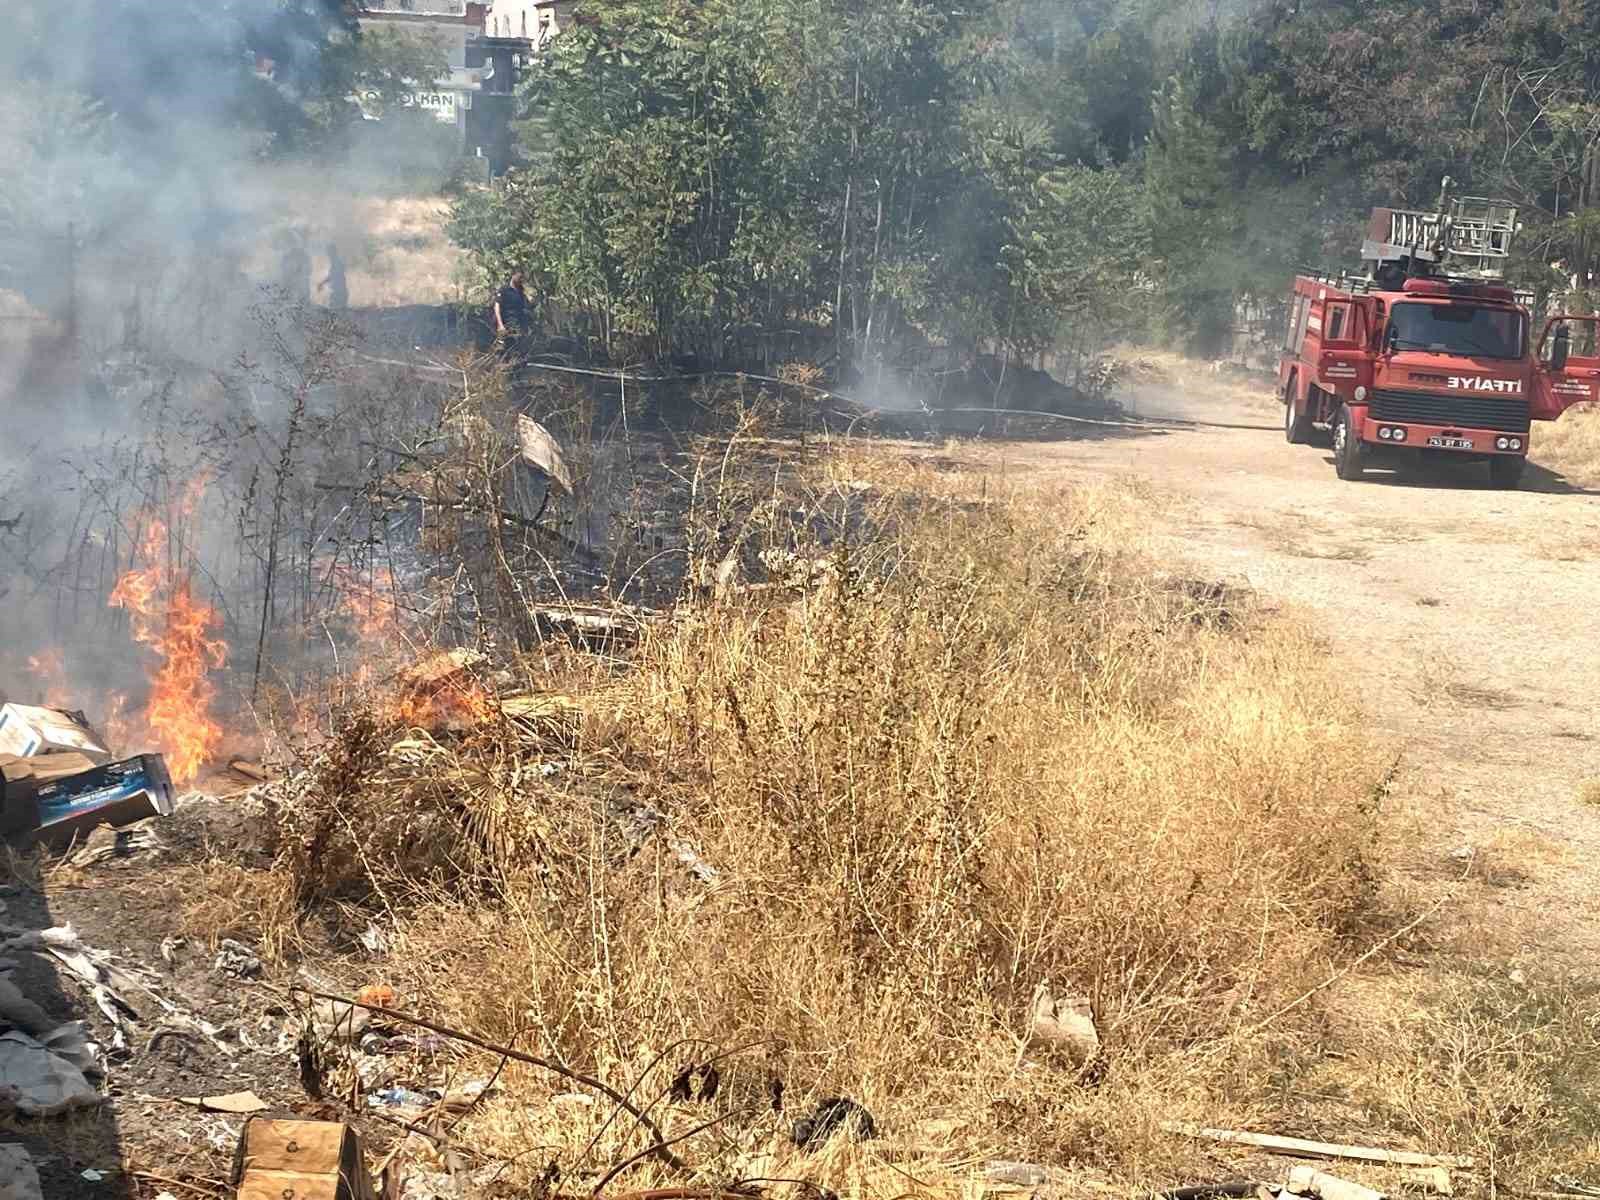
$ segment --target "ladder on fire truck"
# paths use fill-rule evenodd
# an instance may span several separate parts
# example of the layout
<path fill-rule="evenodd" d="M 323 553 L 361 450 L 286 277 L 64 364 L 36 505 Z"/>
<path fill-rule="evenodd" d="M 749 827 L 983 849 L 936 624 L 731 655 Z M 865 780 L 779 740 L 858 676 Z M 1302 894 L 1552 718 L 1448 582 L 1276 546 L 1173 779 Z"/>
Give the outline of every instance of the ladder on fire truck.
<path fill-rule="evenodd" d="M 1514 240 L 1521 227 L 1517 222 L 1517 205 L 1507 200 L 1470 196 L 1447 198 L 1451 179 L 1444 178 L 1438 210 L 1431 212 L 1385 208 L 1374 208 L 1361 254 L 1374 278 L 1381 271 L 1398 267 L 1408 274 L 1445 275 L 1483 280 L 1503 278 Z"/>

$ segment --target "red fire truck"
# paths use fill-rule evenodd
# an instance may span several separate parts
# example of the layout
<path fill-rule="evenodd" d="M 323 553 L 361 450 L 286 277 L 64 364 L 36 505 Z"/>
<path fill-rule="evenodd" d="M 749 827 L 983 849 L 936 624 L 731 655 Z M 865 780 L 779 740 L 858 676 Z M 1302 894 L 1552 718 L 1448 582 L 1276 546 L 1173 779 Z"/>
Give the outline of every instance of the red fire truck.
<path fill-rule="evenodd" d="M 1374 209 L 1363 249 L 1365 276 L 1306 274 L 1295 279 L 1279 377 L 1287 441 L 1298 444 L 1329 437 L 1339 478 L 1359 480 L 1369 465 L 1399 466 L 1432 454 L 1486 462 L 1492 485 L 1516 487 L 1527 459 L 1532 421 L 1555 420 L 1573 404 L 1600 399 L 1600 356 L 1594 336 L 1600 317 L 1553 315 L 1534 337 L 1528 301 L 1503 281 L 1503 269 L 1518 228 L 1515 205 L 1478 197 L 1442 198 L 1438 212 Z"/>

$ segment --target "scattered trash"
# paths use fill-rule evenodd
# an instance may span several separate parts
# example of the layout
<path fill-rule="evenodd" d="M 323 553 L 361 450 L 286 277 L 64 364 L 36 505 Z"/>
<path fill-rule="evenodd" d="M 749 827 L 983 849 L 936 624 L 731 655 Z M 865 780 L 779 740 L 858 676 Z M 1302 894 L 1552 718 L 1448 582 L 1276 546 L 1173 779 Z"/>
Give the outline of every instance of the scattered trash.
<path fill-rule="evenodd" d="M 543 624 L 577 642 L 593 641 L 629 644 L 637 641 L 646 625 L 655 615 L 625 606 L 609 606 L 569 604 L 562 606 L 530 606 L 530 613 Z"/>
<path fill-rule="evenodd" d="M 91 726 L 82 712 L 49 707 L 8 703 L 0 707 L 0 752 L 24 758 L 63 752 L 79 752 L 99 763 L 109 762 L 113 755 L 104 740 Z"/>
<path fill-rule="evenodd" d="M 223 939 L 220 944 L 219 951 L 214 964 L 214 971 L 243 979 L 257 978 L 262 973 L 263 965 L 260 959 L 251 948 L 233 939 Z"/>
<path fill-rule="evenodd" d="M 153 816 L 170 816 L 174 807 L 174 794 L 163 756 L 151 754 L 91 767 L 68 775 L 58 775 L 49 768 L 48 758 L 0 758 L 0 835 L 24 845 L 40 843 L 63 848 L 100 825 L 127 826 Z"/>
<path fill-rule="evenodd" d="M 43 1193 L 37 1170 L 27 1149 L 19 1143 L 0 1144 L 0 1200 L 43 1200 Z"/>
<path fill-rule="evenodd" d="M 1286 1184 L 1287 1191 L 1298 1195 L 1315 1197 L 1319 1200 L 1384 1200 L 1383 1193 L 1307 1166 L 1299 1166 L 1290 1169 Z"/>
<path fill-rule="evenodd" d="M 375 1190 L 364 1160 L 361 1138 L 351 1127 L 339 1122 L 298 1121 L 255 1117 L 248 1119 L 239 1138 L 235 1158 L 233 1183 L 240 1197 L 316 1196 L 322 1200 L 374 1200 Z"/>
<path fill-rule="evenodd" d="M 83 1021 L 76 1020 L 61 1024 L 52 1030 L 37 1036 L 37 1040 L 56 1057 L 65 1061 L 89 1078 L 102 1078 L 105 1072 L 99 1057 L 100 1048 L 92 1041 L 87 1027 Z"/>
<path fill-rule="evenodd" d="M 374 924 L 370 924 L 360 935 L 358 939 L 363 947 L 370 953 L 375 955 L 387 953 L 390 948 L 390 943 L 388 935 Z"/>
<path fill-rule="evenodd" d="M 1033 1163 L 996 1160 L 985 1164 L 985 1178 L 990 1182 L 1028 1188 L 1041 1188 L 1049 1182 L 1049 1172 L 1042 1166 Z"/>
<path fill-rule="evenodd" d="M 433 1034 L 412 1035 L 408 1034 L 384 1034 L 370 1031 L 361 1038 L 360 1049 L 368 1055 L 389 1055 L 408 1052 L 431 1054 L 440 1054 L 449 1046 L 445 1039 Z"/>
<path fill-rule="evenodd" d="M 1475 1162 L 1471 1157 L 1392 1150 L 1354 1145 L 1344 1145 L 1242 1131 L 1208 1128 L 1176 1122 L 1163 1122 L 1161 1128 L 1167 1132 L 1198 1139 L 1248 1146 L 1291 1157 L 1341 1159 L 1396 1166 L 1431 1167 L 1440 1166 L 1452 1169 L 1470 1170 Z"/>
<path fill-rule="evenodd" d="M 1561 1175 L 1552 1175 L 1551 1180 L 1552 1186 L 1556 1192 L 1566 1195 L 1596 1197 L 1600 1197 L 1600 1186 L 1587 1183 L 1573 1176 Z"/>
<path fill-rule="evenodd" d="M 12 1027 L 36 1036 L 47 1032 L 55 1023 L 41 1007 L 22 993 L 10 976 L 10 971 L 0 974 L 0 1019 Z"/>
<path fill-rule="evenodd" d="M 399 1200 L 462 1200 L 466 1195 L 466 1181 L 461 1177 L 439 1172 L 410 1171 L 406 1174 L 401 1184 Z"/>
<path fill-rule="evenodd" d="M 820 1101 L 810 1115 L 795 1122 L 790 1136 L 795 1145 L 804 1149 L 820 1146 L 834 1135 L 841 1132 L 857 1140 L 867 1140 L 876 1137 L 875 1123 L 871 1115 L 862 1105 L 848 1098 L 836 1097 Z"/>
<path fill-rule="evenodd" d="M 333 1001 L 316 1001 L 312 1007 L 311 1016 L 314 1029 L 322 1037 L 358 1041 L 371 1022 L 371 1015 L 367 1010 L 352 1004 Z"/>
<path fill-rule="evenodd" d="M 367 1098 L 369 1107 L 378 1108 L 429 1108 L 439 1103 L 439 1097 L 398 1086 L 393 1086 L 370 1093 Z"/>
<path fill-rule="evenodd" d="M 1452 1178 L 1449 1170 L 1442 1166 L 1405 1168 L 1401 1172 L 1402 1182 L 1406 1187 L 1417 1190 L 1421 1190 L 1448 1197 L 1454 1195 Z"/>
<path fill-rule="evenodd" d="M 359 1005 L 368 1005 L 383 1008 L 391 1008 L 396 1004 L 397 996 L 395 989 L 385 984 L 367 985 L 359 990 L 356 996 L 356 1000 Z"/>
<path fill-rule="evenodd" d="M 157 1032 L 176 1033 L 180 1030 L 192 1030 L 204 1037 L 223 1055 L 232 1056 L 236 1051 L 222 1039 L 222 1028 L 191 1015 L 161 994 L 155 986 L 162 981 L 154 973 L 142 968 L 136 970 L 117 965 L 108 953 L 85 946 L 70 924 L 43 930 L 0 929 L 6 940 L 0 943 L 0 953 L 24 950 L 46 953 L 87 985 L 97 1005 L 117 1029 L 118 1048 L 122 1047 L 124 1018 L 138 1020 L 140 1015 L 126 996 L 136 988 L 149 996 L 166 1015 L 166 1023 L 177 1028 Z"/>
<path fill-rule="evenodd" d="M 170 965 L 175 963 L 177 950 L 187 945 L 187 940 L 181 937 L 169 936 L 164 938 L 160 945 L 159 952 L 163 960 Z"/>
<path fill-rule="evenodd" d="M 673 831 L 665 815 L 647 804 L 629 800 L 620 800 L 613 803 L 613 814 L 622 826 L 633 852 L 638 852 L 653 838 L 659 836 L 675 859 L 701 882 L 709 886 L 715 883 L 720 876 L 717 868 L 705 861 L 692 845 Z"/>
<path fill-rule="evenodd" d="M 1047 984 L 1040 984 L 1035 990 L 1030 1008 L 1028 1029 L 1018 1053 L 1019 1065 L 1030 1048 L 1046 1046 L 1063 1053 L 1081 1068 L 1091 1062 L 1100 1053 L 1101 1043 L 1093 1018 L 1091 1002 L 1087 996 L 1054 996 Z"/>
<path fill-rule="evenodd" d="M 103 1181 L 105 1177 L 104 1173 L 92 1168 L 81 1171 L 81 1178 L 89 1182 L 99 1182 Z"/>
<path fill-rule="evenodd" d="M 96 826 L 68 860 L 73 866 L 88 867 L 112 860 L 130 857 L 138 852 L 160 849 L 163 844 L 153 829 L 143 825 L 119 830 L 108 826 Z"/>
<path fill-rule="evenodd" d="M 541 471 L 566 494 L 573 494 L 573 477 L 565 462 L 559 445 L 546 428 L 525 414 L 518 416 L 517 427 L 518 441 L 522 459 L 527 464 Z"/>
<path fill-rule="evenodd" d="M 250 1091 L 207 1097 L 181 1097 L 181 1103 L 199 1108 L 204 1111 L 243 1115 L 264 1111 L 269 1106 L 261 1098 Z"/>
<path fill-rule="evenodd" d="M 0 1035 L 0 1092 L 8 1106 L 24 1116 L 36 1117 L 51 1116 L 100 1105 L 102 1098 L 86 1077 L 82 1069 L 66 1057 L 56 1054 L 44 1043 L 18 1030 L 12 1030 Z"/>

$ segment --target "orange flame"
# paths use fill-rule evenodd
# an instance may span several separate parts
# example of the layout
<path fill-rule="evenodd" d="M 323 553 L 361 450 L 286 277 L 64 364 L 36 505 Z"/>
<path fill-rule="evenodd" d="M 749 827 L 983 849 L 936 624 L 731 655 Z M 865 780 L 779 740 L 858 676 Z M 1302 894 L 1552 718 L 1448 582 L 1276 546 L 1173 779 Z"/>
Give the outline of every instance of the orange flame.
<path fill-rule="evenodd" d="M 482 687 L 468 677 L 431 685 L 406 685 L 381 709 L 382 715 L 408 728 L 461 730 L 473 728 L 490 720 L 496 712 L 492 699 Z"/>
<path fill-rule="evenodd" d="M 156 651 L 161 660 L 154 674 L 144 721 L 165 756 L 172 780 L 180 786 L 196 778 L 202 765 L 217 751 L 223 732 L 210 713 L 216 690 L 208 675 L 226 664 L 227 644 L 213 635 L 221 621 L 215 609 L 196 599 L 187 573 L 169 578 L 161 565 L 159 552 L 166 540 L 166 525 L 152 519 L 141 549 L 150 566 L 125 572 L 110 595 L 109 605 L 129 611 L 135 641 Z"/>
<path fill-rule="evenodd" d="M 67 685 L 65 657 L 61 648 L 51 646 L 27 658 L 26 669 L 40 688 L 40 703 L 46 706 L 59 708 L 67 706 L 71 698 Z"/>
<path fill-rule="evenodd" d="M 386 567 L 373 567 L 369 579 L 363 579 L 354 571 L 340 570 L 336 576 L 340 591 L 340 605 L 360 643 L 378 643 L 394 637 L 400 624 L 396 598 L 396 585 L 391 571 Z"/>

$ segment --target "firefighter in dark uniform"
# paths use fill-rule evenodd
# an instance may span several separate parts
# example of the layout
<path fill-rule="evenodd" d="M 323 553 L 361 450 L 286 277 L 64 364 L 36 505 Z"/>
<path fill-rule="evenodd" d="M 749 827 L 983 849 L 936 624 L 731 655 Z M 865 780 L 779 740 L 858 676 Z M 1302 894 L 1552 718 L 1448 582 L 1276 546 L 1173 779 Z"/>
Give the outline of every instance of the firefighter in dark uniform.
<path fill-rule="evenodd" d="M 497 340 L 502 353 L 508 357 L 520 357 L 529 329 L 529 307 L 525 289 L 525 279 L 522 271 L 516 271 L 510 277 L 508 283 L 498 292 L 493 311 Z"/>

